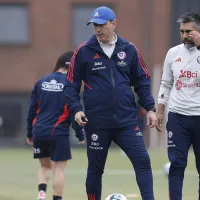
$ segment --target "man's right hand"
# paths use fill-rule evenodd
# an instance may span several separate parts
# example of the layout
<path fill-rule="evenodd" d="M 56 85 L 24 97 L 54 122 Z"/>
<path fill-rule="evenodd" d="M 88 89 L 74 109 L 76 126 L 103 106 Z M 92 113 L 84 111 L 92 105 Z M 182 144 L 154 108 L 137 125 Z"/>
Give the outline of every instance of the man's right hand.
<path fill-rule="evenodd" d="M 161 127 L 162 127 L 163 122 L 164 118 L 164 113 L 162 113 L 158 112 L 157 115 L 158 126 Z"/>
<path fill-rule="evenodd" d="M 81 126 L 85 126 L 88 122 L 88 120 L 84 113 L 81 111 L 80 111 L 76 113 L 75 116 L 75 121 Z"/>
<path fill-rule="evenodd" d="M 160 127 L 162 127 L 163 122 L 165 115 L 164 117 L 165 105 L 163 104 L 158 104 L 157 119 L 159 128 Z"/>
<path fill-rule="evenodd" d="M 196 31 L 192 31 L 189 33 L 189 37 L 192 38 L 196 46 L 200 46 L 200 33 Z"/>
<path fill-rule="evenodd" d="M 157 130 L 157 131 L 161 132 L 160 127 L 159 129 L 158 123 L 155 112 L 151 111 L 148 111 L 147 114 L 147 125 L 150 129 L 151 128 L 155 127 Z"/>

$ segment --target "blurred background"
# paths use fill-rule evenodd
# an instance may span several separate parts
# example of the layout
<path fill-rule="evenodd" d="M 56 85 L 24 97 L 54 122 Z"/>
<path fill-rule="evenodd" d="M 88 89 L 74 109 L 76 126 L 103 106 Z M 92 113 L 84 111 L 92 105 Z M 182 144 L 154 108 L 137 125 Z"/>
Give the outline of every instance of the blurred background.
<path fill-rule="evenodd" d="M 165 56 L 169 48 L 180 43 L 179 30 L 179 26 L 176 22 L 177 18 L 184 12 L 193 11 L 199 13 L 200 9 L 200 0 L 0 0 L 0 149 L 0 169 L 13 171 L 12 166 L 13 160 L 15 160 L 14 166 L 18 166 L 14 172 L 13 176 L 4 173 L 5 178 L 0 181 L 0 200 L 10 200 L 27 199 L 20 196 L 10 196 L 5 193 L 10 190 L 11 184 L 16 188 L 13 178 L 20 169 L 23 173 L 25 169 L 20 167 L 29 159 L 28 167 L 32 164 L 33 169 L 37 165 L 31 158 L 32 154 L 31 150 L 26 143 L 26 119 L 30 93 L 35 81 L 52 71 L 57 58 L 62 52 L 70 50 L 75 50 L 78 45 L 89 38 L 93 33 L 92 26 L 86 26 L 87 21 L 90 19 L 92 11 L 97 7 L 104 5 L 110 7 L 115 11 L 118 23 L 116 32 L 130 41 L 135 44 L 143 56 L 152 79 L 152 93 L 156 100 L 160 83 L 160 79 L 162 66 Z M 162 168 L 167 161 L 166 150 L 166 133 L 164 129 L 162 133 L 157 133 L 154 129 L 150 130 L 145 128 L 145 113 L 142 109 L 138 107 L 138 116 L 142 124 L 144 124 L 144 132 L 145 142 L 152 156 L 153 169 L 157 170 L 158 178 L 162 173 Z M 127 159 L 114 144 L 111 150 L 112 156 L 109 158 L 110 174 L 112 173 L 113 165 L 116 169 L 113 173 L 117 175 L 117 170 L 122 169 L 125 171 L 119 171 L 120 177 L 126 181 L 131 167 Z M 80 149 L 76 146 L 77 141 L 72 130 L 71 130 L 71 139 L 72 149 L 75 155 L 74 158 L 78 166 L 82 162 L 84 167 L 79 167 L 77 173 L 84 178 L 86 165 L 86 160 L 84 147 Z M 156 178 L 155 182 L 161 194 L 157 199 L 168 199 L 166 177 L 163 175 L 162 179 Z M 191 154 L 190 174 L 187 189 L 191 187 L 195 180 L 195 166 L 193 158 L 193 154 Z M 122 190 L 122 187 L 115 188 L 111 182 L 112 188 L 109 184 L 106 187 L 108 191 L 104 195 L 114 192 L 120 191 L 128 190 L 129 184 Z M 29 185 L 35 184 L 34 173 L 28 170 L 26 180 Z M 197 199 L 197 186 L 194 191 L 189 190 L 184 199 Z M 82 199 L 86 199 L 84 191 L 84 179 L 81 191 L 83 196 L 73 197 L 75 190 L 72 194 L 71 200 Z M 130 191 L 130 198 L 141 199 L 136 194 L 135 198 Z M 18 153 L 25 159 L 17 161 Z M 81 183 L 76 182 L 67 186 L 70 187 Z M 113 180 L 113 175 L 111 179 L 105 176 L 106 179 Z"/>

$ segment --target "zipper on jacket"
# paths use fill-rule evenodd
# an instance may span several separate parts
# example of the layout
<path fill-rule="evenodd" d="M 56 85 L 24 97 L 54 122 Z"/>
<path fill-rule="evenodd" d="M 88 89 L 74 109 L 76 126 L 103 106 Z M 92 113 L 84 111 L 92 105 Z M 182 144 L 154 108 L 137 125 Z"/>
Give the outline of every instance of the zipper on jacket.
<path fill-rule="evenodd" d="M 110 67 L 109 69 L 111 73 L 111 78 L 113 89 L 113 99 L 114 103 L 113 101 L 114 105 L 114 115 L 113 116 L 115 121 L 116 119 L 116 95 L 115 82 L 113 74 L 113 71 Z"/>
<path fill-rule="evenodd" d="M 189 64 L 191 64 L 191 59 L 192 55 L 190 50 L 189 53 L 190 51 L 190 55 Z"/>

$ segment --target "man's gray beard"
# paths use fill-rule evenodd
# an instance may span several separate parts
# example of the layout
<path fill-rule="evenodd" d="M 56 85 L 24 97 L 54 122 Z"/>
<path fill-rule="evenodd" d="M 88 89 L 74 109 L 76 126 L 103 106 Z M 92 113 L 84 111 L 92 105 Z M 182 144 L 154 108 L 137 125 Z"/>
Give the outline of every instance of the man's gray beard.
<path fill-rule="evenodd" d="M 196 45 L 193 43 L 189 43 L 191 44 L 186 43 L 188 44 L 184 44 L 186 48 L 189 48 L 187 49 L 194 47 Z"/>

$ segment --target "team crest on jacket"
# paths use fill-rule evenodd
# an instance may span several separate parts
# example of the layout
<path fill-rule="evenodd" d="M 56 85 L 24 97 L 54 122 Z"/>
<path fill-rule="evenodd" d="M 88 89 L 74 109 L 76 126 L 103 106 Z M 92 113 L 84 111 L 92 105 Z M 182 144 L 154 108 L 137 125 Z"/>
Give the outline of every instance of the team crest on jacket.
<path fill-rule="evenodd" d="M 173 132 L 171 131 L 168 132 L 168 137 L 171 138 L 172 138 L 173 134 Z"/>
<path fill-rule="evenodd" d="M 117 54 L 117 55 L 120 60 L 122 60 L 126 58 L 126 53 L 123 51 L 122 51 Z"/>
<path fill-rule="evenodd" d="M 92 134 L 91 138 L 93 141 L 97 141 L 99 137 L 98 135 L 94 133 L 95 134 Z"/>

